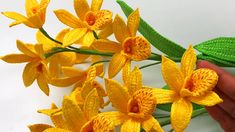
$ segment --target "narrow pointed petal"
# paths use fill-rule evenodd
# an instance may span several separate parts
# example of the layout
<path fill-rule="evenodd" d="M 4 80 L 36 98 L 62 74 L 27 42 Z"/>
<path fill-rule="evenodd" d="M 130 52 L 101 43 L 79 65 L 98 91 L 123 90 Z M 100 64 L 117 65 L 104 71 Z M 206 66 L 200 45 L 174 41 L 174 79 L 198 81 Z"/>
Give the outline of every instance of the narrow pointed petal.
<path fill-rule="evenodd" d="M 86 120 L 82 111 L 80 107 L 68 97 L 65 96 L 63 102 L 62 107 L 63 115 L 65 119 L 68 126 L 69 130 L 74 131 L 80 131 L 81 127 L 85 124 Z"/>
<path fill-rule="evenodd" d="M 113 80 L 109 79 L 105 79 L 105 86 L 107 90 L 107 94 L 114 107 L 118 109 L 120 111 L 124 113 L 128 112 L 127 111 L 127 107 L 128 103 L 127 100 L 129 100 L 129 97 L 127 89 L 119 84 L 119 83 Z"/>
<path fill-rule="evenodd" d="M 63 52 L 58 54 L 59 56 L 59 61 L 58 61 L 61 65 L 62 66 L 73 66 L 76 62 L 77 58 L 76 53 L 72 52 Z"/>
<path fill-rule="evenodd" d="M 41 17 L 39 14 L 35 14 L 35 15 L 28 17 L 27 19 L 31 24 L 32 22 L 33 28 L 41 28 L 45 22 Z"/>
<path fill-rule="evenodd" d="M 33 125 L 29 125 L 28 127 L 30 130 L 30 132 L 42 132 L 47 129 L 50 128 L 52 128 L 52 126 L 45 124 L 35 124 Z"/>
<path fill-rule="evenodd" d="M 92 0 L 91 9 L 92 11 L 96 11 L 100 10 L 103 2 L 103 0 Z"/>
<path fill-rule="evenodd" d="M 47 129 L 44 131 L 42 132 L 71 132 L 71 131 L 58 128 L 50 128 L 48 129 Z"/>
<path fill-rule="evenodd" d="M 57 58 L 52 58 L 54 59 L 51 58 L 49 65 L 49 67 L 50 77 L 55 78 L 59 77 L 60 73 L 61 72 L 60 67 L 57 61 Z M 52 57 L 54 57 L 53 55 Z"/>
<path fill-rule="evenodd" d="M 98 76 L 103 77 L 104 73 L 104 65 L 105 64 L 102 63 L 94 65 L 96 69 L 96 76 Z"/>
<path fill-rule="evenodd" d="M 93 48 L 99 51 L 104 52 L 110 52 L 115 53 L 120 52 L 122 48 L 120 44 L 116 42 L 108 40 L 102 39 L 101 39 L 94 41 L 94 43 L 92 45 Z"/>
<path fill-rule="evenodd" d="M 39 5 L 39 4 L 37 0 L 26 0 L 25 3 L 25 8 L 27 16 L 31 16 L 34 15 L 33 10 L 31 10 Z"/>
<path fill-rule="evenodd" d="M 16 20 L 10 24 L 9 27 L 12 27 L 17 25 L 20 24 L 24 23 L 26 25 L 30 27 L 34 27 L 33 26 L 30 22 L 29 23 L 26 17 L 16 12 L 2 12 L 3 15 L 11 19 Z"/>
<path fill-rule="evenodd" d="M 140 124 L 141 126 L 140 122 L 135 121 L 135 120 L 130 119 L 126 121 L 126 123 L 125 121 L 121 127 L 121 132 L 136 132 L 140 131 Z"/>
<path fill-rule="evenodd" d="M 193 108 L 191 102 L 188 101 L 182 98 L 174 102 L 173 103 L 171 109 L 171 123 L 173 128 L 176 132 L 180 132 L 184 131 L 184 130 L 188 125 L 190 122 L 192 114 Z"/>
<path fill-rule="evenodd" d="M 77 64 L 84 63 L 86 62 L 86 58 L 87 60 L 90 56 L 91 55 L 80 54 L 76 54 L 77 57 L 75 58 L 77 58 L 76 61 Z"/>
<path fill-rule="evenodd" d="M 54 114 L 50 116 L 51 121 L 52 121 L 55 126 L 55 127 L 60 128 L 67 128 L 66 123 L 65 125 L 65 121 L 63 117 L 62 112 L 60 113 L 62 114 Z M 51 109 L 53 110 L 55 110 L 53 109 L 58 110 L 58 108 L 54 103 L 51 105 Z M 60 110 L 62 111 L 61 108 Z"/>
<path fill-rule="evenodd" d="M 87 80 L 89 81 L 85 81 L 82 87 L 81 94 L 82 98 L 85 100 L 89 93 L 94 89 L 93 84 L 93 80 Z"/>
<path fill-rule="evenodd" d="M 87 75 L 86 80 L 92 81 L 95 80 L 97 74 L 96 73 L 96 67 L 94 66 L 90 66 L 92 67 L 89 67 L 87 71 Z"/>
<path fill-rule="evenodd" d="M 19 50 L 26 55 L 33 57 L 37 57 L 38 56 L 33 50 L 29 48 L 29 45 L 25 44 L 19 40 L 16 41 L 18 50 Z"/>
<path fill-rule="evenodd" d="M 55 78 L 50 80 L 50 84 L 54 85 L 52 86 L 63 87 L 67 87 L 72 85 L 75 84 L 75 83 L 80 81 L 80 78 L 78 77 L 70 77 L 66 78 Z"/>
<path fill-rule="evenodd" d="M 95 12 L 96 14 L 96 20 L 94 24 L 93 26 L 92 24 L 93 29 L 98 30 L 104 29 L 104 28 L 110 24 L 111 24 L 112 20 L 112 12 L 108 10 L 102 10 Z"/>
<path fill-rule="evenodd" d="M 95 38 L 92 31 L 88 31 L 84 36 L 82 39 L 83 39 L 82 42 L 82 44 L 81 45 L 86 47 L 90 47 L 95 39 Z"/>
<path fill-rule="evenodd" d="M 99 114 L 110 120 L 111 122 L 112 120 L 113 125 L 116 126 L 120 125 L 121 124 L 127 120 L 128 120 L 128 116 L 127 116 L 124 114 L 120 112 L 115 111 L 111 112 L 104 112 Z"/>
<path fill-rule="evenodd" d="M 60 42 L 63 42 L 63 40 L 65 36 L 70 30 L 70 28 L 65 28 L 67 29 L 64 29 L 57 34 L 56 36 L 56 40 Z"/>
<path fill-rule="evenodd" d="M 130 61 L 126 62 L 126 63 L 123 68 L 122 73 L 122 78 L 124 82 L 124 84 L 127 84 L 128 83 L 128 79 L 130 75 L 131 71 L 131 61 Z"/>
<path fill-rule="evenodd" d="M 93 118 L 94 116 L 98 115 L 100 106 L 99 97 L 96 89 L 93 89 L 87 96 L 84 103 L 84 109 L 83 107 L 84 113 L 89 120 Z"/>
<path fill-rule="evenodd" d="M 170 90 L 166 90 L 159 88 L 152 88 L 154 97 L 156 98 L 157 104 L 162 104 L 171 103 L 176 99 L 176 95 L 177 96 L 175 91 Z"/>
<path fill-rule="evenodd" d="M 82 20 L 86 19 L 85 18 L 86 13 L 90 10 L 89 6 L 87 2 L 87 0 L 74 0 L 74 8 L 76 12 L 77 16 L 80 16 L 78 17 Z"/>
<path fill-rule="evenodd" d="M 40 57 L 43 61 L 45 57 L 44 56 L 44 52 L 45 54 L 43 47 L 43 45 L 41 44 L 36 44 L 34 47 L 35 50 L 39 57 Z"/>
<path fill-rule="evenodd" d="M 141 72 L 138 67 L 135 67 L 133 71 L 131 72 L 127 82 L 126 86 L 128 89 L 129 94 L 132 95 L 137 91 L 141 89 L 142 89 L 142 76 Z"/>
<path fill-rule="evenodd" d="M 0 58 L 2 59 L 2 60 L 8 63 L 20 63 L 29 62 L 33 60 L 33 58 L 29 56 L 22 54 L 8 54 L 10 55 L 6 55 Z"/>
<path fill-rule="evenodd" d="M 173 90 L 177 92 L 180 91 L 181 87 L 182 88 L 184 80 L 183 74 L 182 73 L 178 67 L 176 63 L 169 59 L 163 56 L 162 57 L 162 74 L 165 81 L 172 91 Z"/>
<path fill-rule="evenodd" d="M 25 87 L 27 87 L 31 85 L 37 77 L 38 76 L 37 67 L 40 63 L 38 62 L 31 62 L 27 64 L 24 69 L 23 74 L 23 80 Z"/>
<path fill-rule="evenodd" d="M 181 62 L 181 70 L 185 77 L 190 76 L 195 68 L 196 62 L 197 59 L 196 54 L 191 44 L 189 48 L 185 53 L 184 52 Z"/>
<path fill-rule="evenodd" d="M 78 28 L 74 29 L 67 33 L 64 38 L 63 42 L 63 46 L 66 47 L 73 44 L 73 43 L 77 41 L 81 38 L 86 34 L 87 30 L 86 28 Z"/>
<path fill-rule="evenodd" d="M 36 34 L 36 38 L 39 44 L 42 44 L 43 46 L 44 51 L 46 52 L 50 51 L 50 50 L 58 45 L 57 43 L 53 41 L 48 38 L 39 30 L 38 31 Z"/>
<path fill-rule="evenodd" d="M 127 27 L 127 26 L 124 21 L 121 17 L 117 15 L 114 20 L 113 25 L 113 31 L 115 36 L 118 41 L 122 43 L 126 38 L 131 36 Z"/>
<path fill-rule="evenodd" d="M 40 75 L 37 77 L 37 83 L 40 89 L 48 96 L 49 96 L 49 90 L 50 92 L 49 88 L 46 77 L 42 74 L 38 74 Z"/>
<path fill-rule="evenodd" d="M 98 37 L 101 39 L 105 39 L 109 37 L 113 32 L 113 27 L 112 23 L 111 23 L 107 25 L 98 33 Z"/>
<path fill-rule="evenodd" d="M 72 77 L 81 77 L 86 76 L 86 71 L 84 71 L 71 67 L 62 67 L 62 71 L 65 76 Z"/>
<path fill-rule="evenodd" d="M 115 77 L 117 73 L 121 70 L 127 61 L 127 58 L 123 55 L 121 53 L 117 53 L 113 55 L 112 59 L 109 64 L 108 73 L 109 78 L 111 78 Z"/>
<path fill-rule="evenodd" d="M 139 26 L 140 16 L 138 8 L 137 10 L 136 10 L 129 15 L 128 17 L 127 26 L 129 30 L 132 37 L 135 37 Z"/>
<path fill-rule="evenodd" d="M 142 127 L 143 127 L 145 131 L 150 132 L 155 132 L 153 131 L 160 132 L 164 132 L 164 131 L 161 127 L 159 123 L 155 118 L 151 117 L 150 118 L 142 123 Z"/>
<path fill-rule="evenodd" d="M 202 96 L 196 97 L 189 97 L 189 100 L 197 104 L 205 106 L 213 106 L 217 104 L 222 103 L 223 101 L 215 92 L 211 91 L 206 94 Z"/>
<path fill-rule="evenodd" d="M 54 11 L 55 14 L 60 21 L 64 24 L 72 28 L 79 28 L 84 27 L 84 23 L 73 15 L 67 11 L 62 9 Z"/>

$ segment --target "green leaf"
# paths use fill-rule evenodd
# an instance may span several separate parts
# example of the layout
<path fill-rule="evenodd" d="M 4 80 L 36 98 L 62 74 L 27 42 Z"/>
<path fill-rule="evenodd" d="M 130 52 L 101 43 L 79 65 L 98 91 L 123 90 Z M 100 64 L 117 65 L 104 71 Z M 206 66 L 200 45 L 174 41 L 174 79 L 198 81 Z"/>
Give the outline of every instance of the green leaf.
<path fill-rule="evenodd" d="M 166 38 L 153 29 L 150 25 L 141 18 L 140 20 L 139 31 L 153 46 L 158 49 L 162 52 L 166 54 L 171 57 L 175 57 L 177 58 L 182 57 L 182 56 L 185 51 L 185 49 L 178 44 Z M 126 16 L 129 16 L 133 11 L 133 9 L 123 1 L 121 0 L 117 0 L 118 5 L 119 4 Z"/>
<path fill-rule="evenodd" d="M 197 55 L 198 60 L 199 59 L 206 60 L 215 64 L 219 66 L 226 67 L 235 67 L 235 63 L 233 62 L 223 60 L 213 57 L 201 54 Z"/>
<path fill-rule="evenodd" d="M 196 49 L 206 55 L 210 57 L 217 58 L 226 62 L 226 61 L 235 62 L 235 38 L 231 37 L 222 37 L 214 39 L 204 42 L 203 42 L 193 47 Z"/>

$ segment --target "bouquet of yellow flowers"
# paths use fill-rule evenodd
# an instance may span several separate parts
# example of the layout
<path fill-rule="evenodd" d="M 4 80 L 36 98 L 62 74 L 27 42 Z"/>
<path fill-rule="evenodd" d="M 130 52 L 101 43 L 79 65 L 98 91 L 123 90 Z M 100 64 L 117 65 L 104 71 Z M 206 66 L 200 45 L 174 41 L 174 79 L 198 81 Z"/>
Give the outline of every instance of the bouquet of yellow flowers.
<path fill-rule="evenodd" d="M 63 9 L 55 10 L 54 12 L 59 21 L 69 27 L 60 31 L 56 37 L 51 37 L 43 27 L 46 19 L 46 9 L 50 2 L 49 0 L 25 0 L 26 16 L 20 14 L 15 12 L 2 12 L 3 15 L 14 20 L 10 25 L 10 27 L 20 24 L 24 24 L 28 27 L 38 30 L 36 34 L 37 44 L 26 43 L 19 40 L 15 41 L 20 53 L 9 54 L 1 57 L 2 60 L 8 63 L 26 63 L 23 73 L 23 80 L 25 87 L 29 87 L 36 80 L 39 88 L 49 97 L 50 92 L 49 85 L 60 87 L 67 87 L 73 85 L 73 89 L 69 95 L 65 95 L 60 109 L 53 102 L 51 108 L 38 110 L 38 112 L 49 116 L 54 125 L 42 124 L 36 124 L 28 126 L 31 132 L 91 132 L 89 131 L 100 132 L 115 131 L 119 125 L 121 132 L 126 132 L 151 131 L 162 132 L 165 125 L 171 124 L 173 130 L 177 132 L 182 132 L 187 126 L 191 119 L 206 112 L 203 106 L 213 106 L 224 101 L 212 90 L 216 85 L 218 80 L 218 76 L 216 72 L 212 70 L 203 68 L 199 69 L 195 69 L 197 60 L 207 60 L 221 66 L 231 67 L 235 67 L 235 38 L 221 37 L 203 42 L 194 46 L 190 45 L 187 49 L 161 35 L 156 31 L 145 21 L 140 17 L 140 13 L 138 9 L 134 10 L 122 0 L 116 0 L 127 17 L 127 22 L 118 15 L 113 16 L 112 10 L 101 9 L 103 0 L 92 0 L 91 5 L 88 4 L 87 0 L 74 0 L 74 8 L 76 16 Z M 166 83 L 165 88 L 155 88 L 142 83 L 142 69 L 148 67 L 161 64 L 162 75 Z M 139 62 L 149 60 L 154 62 L 143 66 L 133 65 L 132 61 Z M 121 71 L 123 82 L 119 82 L 112 79 Z M 87 62 L 90 66 L 85 70 L 78 69 L 79 65 Z M 155 114 L 156 109 L 169 111 L 171 115 L 165 114 Z M 104 111 L 105 108 L 110 105 L 116 109 L 112 111 Z M 156 48 L 164 54 L 154 53 L 151 48 Z M 108 75 L 104 74 L 106 70 L 105 66 L 108 66 L 107 71 Z M 175 62 L 181 62 L 180 68 Z M 113 33 L 116 39 L 110 38 Z M 97 78 L 101 78 L 104 82 L 98 81 Z M 138 31 L 143 35 L 139 37 Z M 200 53 L 196 54 L 195 49 Z"/>

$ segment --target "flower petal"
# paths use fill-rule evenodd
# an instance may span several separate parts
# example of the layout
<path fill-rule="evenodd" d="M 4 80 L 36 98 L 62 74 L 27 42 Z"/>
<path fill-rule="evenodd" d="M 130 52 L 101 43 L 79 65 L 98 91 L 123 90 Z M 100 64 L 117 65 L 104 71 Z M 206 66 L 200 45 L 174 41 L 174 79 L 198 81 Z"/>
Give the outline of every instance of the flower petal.
<path fill-rule="evenodd" d="M 48 38 L 39 30 L 38 31 L 36 34 L 36 38 L 39 44 L 42 44 L 43 46 L 44 51 L 46 52 L 50 51 L 50 50 L 58 45 L 57 43 L 53 41 Z"/>
<path fill-rule="evenodd" d="M 184 77 L 190 76 L 192 73 L 195 67 L 197 58 L 196 55 L 195 51 L 193 49 L 192 45 L 190 45 L 189 49 L 184 53 L 181 61 L 181 70 L 184 75 Z"/>
<path fill-rule="evenodd" d="M 122 18 L 118 15 L 117 15 L 114 20 L 113 25 L 113 30 L 115 37 L 118 41 L 122 43 L 126 38 L 131 36 L 127 27 L 127 26 Z"/>
<path fill-rule="evenodd" d="M 188 101 L 182 98 L 174 102 L 173 103 L 171 109 L 171 123 L 174 130 L 178 132 L 184 131 L 184 130 L 188 125 L 191 119 L 192 111 L 193 111 L 193 107 L 191 103 L 191 102 Z"/>
<path fill-rule="evenodd" d="M 154 131 L 159 132 L 164 132 L 159 123 L 155 118 L 151 117 L 150 118 L 142 123 L 142 127 L 143 127 L 145 131 L 150 132 Z"/>
<path fill-rule="evenodd" d="M 83 71 L 76 68 L 70 67 L 68 67 L 64 66 L 63 68 L 62 66 L 62 71 L 65 76 L 72 77 L 82 77 L 86 76 L 86 71 Z"/>
<path fill-rule="evenodd" d="M 189 100 L 197 104 L 205 106 L 213 106 L 219 103 L 222 103 L 223 101 L 215 92 L 211 91 L 206 94 L 202 96 L 196 97 L 189 97 Z"/>
<path fill-rule="evenodd" d="M 93 42 L 95 39 L 95 38 L 92 31 L 88 31 L 84 36 L 82 39 L 82 44 L 81 45 L 86 47 L 90 47 Z"/>
<path fill-rule="evenodd" d="M 32 50 L 34 49 L 30 49 L 29 46 L 33 46 L 34 45 L 25 44 L 19 40 L 17 40 L 16 44 L 17 42 L 17 47 L 20 51 L 26 55 L 30 56 L 31 57 L 37 57 L 38 55 Z"/>
<path fill-rule="evenodd" d="M 124 82 L 124 84 L 127 84 L 128 83 L 128 79 L 130 75 L 131 71 L 131 61 L 127 61 L 123 68 L 122 73 L 122 78 Z"/>
<path fill-rule="evenodd" d="M 170 88 L 172 90 L 178 92 L 182 88 L 184 80 L 183 74 L 182 73 L 178 67 L 176 63 L 169 59 L 163 56 L 162 57 L 162 74 L 165 81 Z"/>
<path fill-rule="evenodd" d="M 63 42 L 63 46 L 66 47 L 72 44 L 77 41 L 81 38 L 86 34 L 87 30 L 86 28 L 77 28 L 75 29 L 74 29 L 67 33 L 64 38 Z"/>
<path fill-rule="evenodd" d="M 93 11 L 101 10 L 100 9 L 102 5 L 103 1 L 104 0 L 92 0 L 91 9 Z"/>
<path fill-rule="evenodd" d="M 137 91 L 140 89 L 142 89 L 142 76 L 141 72 L 138 67 L 135 67 L 134 69 L 130 74 L 128 78 L 128 80 L 126 84 L 126 86 L 128 89 L 129 94 L 132 95 Z"/>
<path fill-rule="evenodd" d="M 39 4 L 37 0 L 26 0 L 25 3 L 25 8 L 27 16 L 31 16 L 35 14 L 34 13 L 32 9 L 38 6 Z"/>
<path fill-rule="evenodd" d="M 27 19 L 31 24 L 32 22 L 33 27 L 31 28 L 41 28 L 45 22 L 45 21 L 44 17 L 43 20 L 40 14 L 42 13 L 38 13 L 38 14 L 33 15 L 27 18 L 29 19 Z"/>
<path fill-rule="evenodd" d="M 81 109 L 77 104 L 76 106 L 76 103 L 72 101 L 69 97 L 65 96 L 63 102 L 62 107 L 63 115 L 66 121 L 66 123 L 68 126 L 69 130 L 74 131 L 80 131 L 81 127 L 85 124 L 86 120 L 83 113 Z"/>
<path fill-rule="evenodd" d="M 29 22 L 28 21 L 26 17 L 16 12 L 2 12 L 3 15 L 7 17 L 16 20 L 10 24 L 9 27 L 12 27 L 17 25 L 20 24 L 24 23 L 26 26 L 33 27 L 33 25 Z"/>
<path fill-rule="evenodd" d="M 76 77 L 78 76 L 74 77 L 62 78 L 54 78 L 50 80 L 50 84 L 54 85 L 52 86 L 63 87 L 67 87 L 72 85 L 75 84 L 75 83 L 80 81 L 81 80 L 80 77 Z"/>
<path fill-rule="evenodd" d="M 46 77 L 42 74 L 38 74 L 40 75 L 37 77 L 37 83 L 40 89 L 48 96 L 49 96 L 49 88 Z"/>
<path fill-rule="evenodd" d="M 35 124 L 33 125 L 29 125 L 28 127 L 30 130 L 30 132 L 42 132 L 47 129 L 50 128 L 52 128 L 52 126 L 45 124 Z"/>
<path fill-rule="evenodd" d="M 76 62 L 77 58 L 76 53 L 72 52 L 63 52 L 56 55 L 59 55 L 58 59 L 59 58 L 58 62 L 63 66 L 73 66 Z"/>
<path fill-rule="evenodd" d="M 112 21 L 112 12 L 108 10 L 102 10 L 95 12 L 96 14 L 96 20 L 94 24 L 93 26 L 92 24 L 93 29 L 98 30 L 100 30 L 104 28 L 109 25 Z"/>
<path fill-rule="evenodd" d="M 70 30 L 70 28 L 65 28 L 67 29 L 64 29 L 57 34 L 56 36 L 56 40 L 60 42 L 63 42 L 63 40 L 65 36 Z"/>
<path fill-rule="evenodd" d="M 66 25 L 73 28 L 80 28 L 85 27 L 83 22 L 67 11 L 62 9 L 54 11 L 55 14 L 60 21 Z"/>
<path fill-rule="evenodd" d="M 98 76 L 103 77 L 104 73 L 104 64 L 102 63 L 98 63 L 100 64 L 96 64 L 94 65 L 96 69 L 96 76 Z"/>
<path fill-rule="evenodd" d="M 31 62 L 27 64 L 24 69 L 23 74 L 23 80 L 25 87 L 27 87 L 31 85 L 37 77 L 38 76 L 37 67 L 40 63 L 38 62 Z"/>
<path fill-rule="evenodd" d="M 58 128 L 50 128 L 48 129 L 47 129 L 44 131 L 42 132 L 72 132 L 70 131 Z"/>
<path fill-rule="evenodd" d="M 122 48 L 120 44 L 113 41 L 103 39 L 99 39 L 95 41 L 94 42 L 92 45 L 93 48 L 99 51 L 104 52 L 112 52 L 117 53 L 115 52 L 120 52 L 120 51 Z"/>
<path fill-rule="evenodd" d="M 10 55 L 6 55 L 0 58 L 2 59 L 2 60 L 8 63 L 20 63 L 29 62 L 33 60 L 33 58 L 29 56 L 22 54 L 8 54 Z"/>
<path fill-rule="evenodd" d="M 110 36 L 113 32 L 113 24 L 111 23 L 107 25 L 98 33 L 98 37 L 101 39 L 105 39 Z"/>
<path fill-rule="evenodd" d="M 87 0 L 74 0 L 74 8 L 76 12 L 77 16 L 80 16 L 78 17 L 82 20 L 86 19 L 85 18 L 86 13 L 90 10 L 89 6 L 87 2 Z"/>
<path fill-rule="evenodd" d="M 124 114 L 120 112 L 114 111 L 112 112 L 104 112 L 99 114 L 110 120 L 111 122 L 112 120 L 113 125 L 116 126 L 120 125 L 121 124 L 127 120 L 128 118 L 129 117 Z"/>
<path fill-rule="evenodd" d="M 55 78 L 59 77 L 59 76 L 61 72 L 60 66 L 57 61 L 57 56 L 52 56 L 51 61 L 50 59 L 49 67 L 50 77 Z"/>
<path fill-rule="evenodd" d="M 128 112 L 127 111 L 127 107 L 128 103 L 127 100 L 129 100 L 129 97 L 127 89 L 122 86 L 117 82 L 113 80 L 109 79 L 105 79 L 105 86 L 107 90 L 107 94 L 114 107 L 118 109 L 120 111 L 124 113 Z"/>
<path fill-rule="evenodd" d="M 140 16 L 139 11 L 137 8 L 135 11 L 131 13 L 128 17 L 127 26 L 129 30 L 132 37 L 135 37 L 139 26 Z"/>
<path fill-rule="evenodd" d="M 141 126 L 140 122 L 130 119 L 126 121 L 126 123 L 125 121 L 121 127 L 121 132 L 136 132 L 140 131 L 140 124 Z"/>
<path fill-rule="evenodd" d="M 112 59 L 109 64 L 108 73 L 109 78 L 114 78 L 112 77 L 116 76 L 117 73 L 122 69 L 125 64 L 126 63 L 128 62 L 126 57 L 120 53 L 117 53 L 113 55 Z"/>
<path fill-rule="evenodd" d="M 96 89 L 93 89 L 87 96 L 84 103 L 84 108 L 83 106 L 84 113 L 89 121 L 91 119 L 95 116 L 98 115 L 100 106 L 99 97 Z"/>
<path fill-rule="evenodd" d="M 78 54 L 77 52 L 76 57 L 77 55 L 76 59 L 77 57 L 76 62 L 78 64 L 85 62 L 87 58 L 88 59 L 90 56 L 91 55 L 82 54 Z"/>
<path fill-rule="evenodd" d="M 175 100 L 176 96 L 176 95 L 175 91 L 162 89 L 160 88 L 152 88 L 154 97 L 156 98 L 157 104 L 162 104 L 171 103 Z"/>

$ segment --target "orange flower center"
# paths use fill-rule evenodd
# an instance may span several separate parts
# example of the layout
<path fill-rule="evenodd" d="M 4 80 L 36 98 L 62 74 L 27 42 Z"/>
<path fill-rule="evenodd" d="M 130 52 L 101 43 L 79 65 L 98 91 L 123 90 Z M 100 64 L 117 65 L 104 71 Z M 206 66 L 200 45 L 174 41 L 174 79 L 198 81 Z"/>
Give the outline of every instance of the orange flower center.
<path fill-rule="evenodd" d="M 37 67 L 37 71 L 41 73 L 43 72 L 43 65 L 40 63 Z"/>
<path fill-rule="evenodd" d="M 135 40 L 134 42 L 135 39 L 131 37 L 129 38 L 128 38 L 124 41 L 123 46 L 124 53 L 128 54 L 132 54 L 133 50 L 132 47 L 136 46 L 135 45 Z"/>
<path fill-rule="evenodd" d="M 96 17 L 94 13 L 92 12 L 88 12 L 86 15 L 85 20 L 89 26 L 90 26 L 94 25 L 96 21 Z"/>

